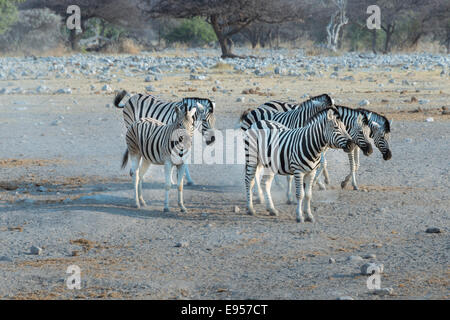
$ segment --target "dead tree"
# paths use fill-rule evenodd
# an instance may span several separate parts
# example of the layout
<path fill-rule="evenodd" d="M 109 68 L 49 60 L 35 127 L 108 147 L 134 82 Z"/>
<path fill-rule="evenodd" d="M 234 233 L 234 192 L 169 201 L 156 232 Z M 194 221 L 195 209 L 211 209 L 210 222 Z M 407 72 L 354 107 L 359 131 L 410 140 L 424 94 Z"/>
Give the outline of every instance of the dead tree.
<path fill-rule="evenodd" d="M 326 28 L 327 34 L 327 47 L 333 51 L 336 51 L 337 49 L 339 39 L 339 35 L 342 27 L 347 24 L 349 20 L 346 16 L 347 0 L 332 0 L 333 4 L 338 8 L 331 16 L 330 21 Z"/>

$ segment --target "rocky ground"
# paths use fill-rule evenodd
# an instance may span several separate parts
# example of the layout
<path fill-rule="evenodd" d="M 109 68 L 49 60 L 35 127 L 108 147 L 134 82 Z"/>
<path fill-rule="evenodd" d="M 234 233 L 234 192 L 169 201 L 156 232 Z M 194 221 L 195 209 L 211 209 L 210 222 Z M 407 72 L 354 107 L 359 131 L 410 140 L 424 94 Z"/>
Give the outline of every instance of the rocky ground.
<path fill-rule="evenodd" d="M 333 57 L 304 56 L 301 51 L 266 51 L 257 59 L 220 60 L 216 51 L 188 50 L 182 53 L 174 51 L 128 56 L 78 55 L 59 57 L 0 58 L 0 272 L 0 298 L 7 299 L 114 299 L 127 298 L 147 299 L 334 299 L 348 297 L 355 299 L 449 299 L 449 193 L 450 142 L 449 138 L 450 56 L 418 54 L 376 56 L 356 53 Z M 115 90 L 148 92 L 169 100 L 190 96 L 214 98 L 217 108 L 217 127 L 225 137 L 225 129 L 234 128 L 241 112 L 271 99 L 300 102 L 311 96 L 328 93 L 340 104 L 352 107 L 364 106 L 393 119 L 391 142 L 393 158 L 385 162 L 377 150 L 369 157 L 362 157 L 358 179 L 361 190 L 341 189 L 340 182 L 347 173 L 347 160 L 344 152 L 328 151 L 331 184 L 327 191 L 314 190 L 312 206 L 317 222 L 301 224 L 295 222 L 295 206 L 285 204 L 283 189 L 273 185 L 275 204 L 281 211 L 280 217 L 270 217 L 261 205 L 256 205 L 257 216 L 246 216 L 242 164 L 191 165 L 191 174 L 197 185 L 185 187 L 185 202 L 189 212 L 182 214 L 176 207 L 176 190 L 171 194 L 172 213 L 163 213 L 163 169 L 152 166 L 146 177 L 143 191 L 149 207 L 134 210 L 131 177 L 119 166 L 125 145 L 121 111 L 111 106 Z M 380 287 L 393 289 L 377 292 L 369 290 L 360 267 L 369 262 L 384 266 Z M 81 267 L 81 289 L 68 290 L 66 270 L 71 264 Z"/>

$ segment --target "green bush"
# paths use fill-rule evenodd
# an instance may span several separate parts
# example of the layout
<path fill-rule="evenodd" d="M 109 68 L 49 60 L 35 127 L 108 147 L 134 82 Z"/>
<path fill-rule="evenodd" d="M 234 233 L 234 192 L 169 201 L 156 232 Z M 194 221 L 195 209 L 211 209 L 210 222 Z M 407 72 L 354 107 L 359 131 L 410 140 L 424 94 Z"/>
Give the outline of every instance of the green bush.
<path fill-rule="evenodd" d="M 2 34 L 7 31 L 10 26 L 17 20 L 17 12 L 16 3 L 23 1 L 21 0 L 0 0 L 0 34 Z"/>
<path fill-rule="evenodd" d="M 171 29 L 168 33 L 164 35 L 164 39 L 170 43 L 179 42 L 183 43 L 187 43 L 195 46 L 204 45 L 218 40 L 211 26 L 204 20 L 200 18 L 196 17 L 197 18 L 187 19 L 183 20 L 180 25 Z"/>

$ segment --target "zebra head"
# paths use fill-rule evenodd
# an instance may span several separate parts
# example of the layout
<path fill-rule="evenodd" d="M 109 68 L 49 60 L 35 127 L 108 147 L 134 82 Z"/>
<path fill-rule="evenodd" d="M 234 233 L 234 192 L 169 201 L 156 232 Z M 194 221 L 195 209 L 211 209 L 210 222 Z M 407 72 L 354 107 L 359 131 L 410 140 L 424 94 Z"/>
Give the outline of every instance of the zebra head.
<path fill-rule="evenodd" d="M 353 117 L 350 124 L 346 126 L 349 134 L 358 147 L 363 151 L 364 155 L 369 156 L 373 151 L 372 146 L 369 140 L 370 133 L 370 129 L 367 116 L 363 113 L 359 113 L 357 117 Z"/>
<path fill-rule="evenodd" d="M 374 141 L 375 146 L 379 149 L 383 156 L 383 160 L 387 160 L 391 159 L 392 155 L 388 142 L 390 134 L 390 127 L 391 123 L 384 117 L 380 115 L 376 114 L 372 112 L 368 112 L 367 117 L 369 122 L 369 126 L 371 130 L 370 136 Z"/>
<path fill-rule="evenodd" d="M 197 128 L 201 127 L 201 131 L 207 145 L 212 144 L 215 140 L 214 123 L 215 125 L 215 113 L 214 115 L 215 107 L 215 103 L 209 99 L 199 98 L 185 98 L 181 101 L 184 105 L 188 106 L 188 109 L 194 105 L 197 107 L 197 112 L 195 118 L 197 124 Z"/>
<path fill-rule="evenodd" d="M 354 149 L 355 145 L 351 137 L 347 132 L 344 124 L 341 120 L 338 110 L 334 108 L 330 108 L 325 111 L 326 113 L 325 129 L 324 135 L 326 140 L 328 144 L 331 148 L 337 148 L 342 149 L 346 152 L 350 152 Z"/>
<path fill-rule="evenodd" d="M 181 145 L 182 149 L 186 148 L 187 150 L 191 144 L 192 137 L 196 128 L 195 125 L 195 115 L 197 111 L 197 108 L 187 109 L 182 109 L 177 106 L 175 109 L 176 114 L 175 127 L 174 133 L 176 138 L 171 141 L 178 141 Z"/>

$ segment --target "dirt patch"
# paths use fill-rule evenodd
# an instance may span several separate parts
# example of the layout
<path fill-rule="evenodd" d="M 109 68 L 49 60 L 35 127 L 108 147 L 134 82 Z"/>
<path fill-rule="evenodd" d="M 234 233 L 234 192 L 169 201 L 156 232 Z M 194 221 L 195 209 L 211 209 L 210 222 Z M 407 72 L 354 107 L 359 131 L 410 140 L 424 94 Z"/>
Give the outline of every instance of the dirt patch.
<path fill-rule="evenodd" d="M 52 159 L 0 159 L 0 167 L 8 168 L 21 167 L 45 166 L 54 165 L 62 165 L 67 164 L 70 162 L 66 160 Z"/>

